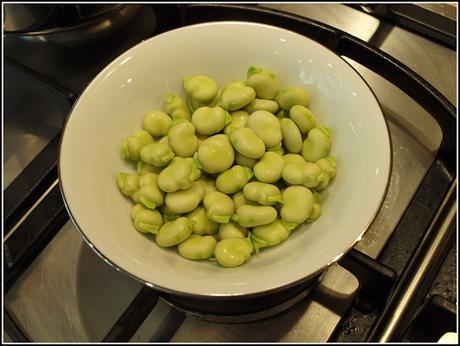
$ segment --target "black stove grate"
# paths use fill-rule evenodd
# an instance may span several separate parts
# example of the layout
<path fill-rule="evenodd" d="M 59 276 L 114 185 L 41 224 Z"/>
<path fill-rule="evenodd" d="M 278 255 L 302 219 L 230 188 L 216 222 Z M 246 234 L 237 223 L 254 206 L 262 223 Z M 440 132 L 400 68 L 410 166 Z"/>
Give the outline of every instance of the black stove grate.
<path fill-rule="evenodd" d="M 313 20 L 279 11 L 248 5 L 210 5 L 193 4 L 189 5 L 151 5 L 159 19 L 156 23 L 156 34 L 178 27 L 206 21 L 237 20 L 261 22 L 292 30 L 317 41 L 340 55 L 348 57 L 369 68 L 397 86 L 429 112 L 437 121 L 443 133 L 442 141 L 437 155 L 377 262 L 353 249 L 338 263 L 358 277 L 360 288 L 352 305 L 332 336 L 331 341 L 367 341 L 373 332 L 375 336 L 383 325 L 384 315 L 390 312 L 389 302 L 395 301 L 402 289 L 401 284 L 410 278 L 411 273 L 407 271 L 409 261 L 415 262 L 422 254 L 416 249 L 426 246 L 429 231 L 435 234 L 436 230 L 429 227 L 436 213 L 448 208 L 442 203 L 448 191 L 456 182 L 456 109 L 445 97 L 413 71 L 377 48 L 344 32 Z M 46 196 L 4 243 L 5 294 L 14 283 L 69 218 L 56 183 L 48 192 Z M 5 232 L 11 230 L 15 223 L 57 178 L 57 160 L 58 138 L 56 136 L 15 180 L 5 192 Z M 146 286 L 144 286 L 112 328 L 103 341 L 129 341 L 151 311 L 162 294 Z M 36 79 L 68 101 L 70 106 L 75 100 L 75 94 L 53 81 L 9 58 L 7 51 L 5 63 L 10 64 L 28 76 Z M 173 309 L 151 341 L 168 341 L 180 325 L 183 316 Z M 16 341 L 32 341 L 8 308 L 5 312 L 5 331 Z M 437 257 L 443 260 L 452 245 L 456 228 L 455 224 Z M 436 297 L 438 310 L 445 306 L 452 307 L 441 297 Z M 408 329 L 407 325 L 411 318 L 408 314 L 406 318 L 406 328 L 397 335 L 401 338 Z M 398 251 L 406 254 L 395 261 L 392 254 Z M 409 331 L 414 335 L 415 322 Z M 430 278 L 432 282 L 436 273 L 432 272 Z M 376 323 L 380 316 L 380 323 Z"/>

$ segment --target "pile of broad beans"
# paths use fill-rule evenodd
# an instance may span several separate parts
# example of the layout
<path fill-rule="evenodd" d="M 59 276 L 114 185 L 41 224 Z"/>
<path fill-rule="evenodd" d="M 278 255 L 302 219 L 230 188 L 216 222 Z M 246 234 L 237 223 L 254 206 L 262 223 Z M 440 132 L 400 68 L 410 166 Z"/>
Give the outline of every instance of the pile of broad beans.
<path fill-rule="evenodd" d="M 253 253 L 259 253 L 260 249 L 275 246 L 287 239 L 300 224 L 313 222 L 321 216 L 321 192 L 329 185 L 336 174 L 336 159 L 329 155 L 331 147 L 331 132 L 328 127 L 317 124 L 317 120 L 309 109 L 310 95 L 304 88 L 294 87 L 282 88 L 279 77 L 266 69 L 252 66 L 248 69 L 246 80 L 231 81 L 220 89 L 213 79 L 202 74 L 184 78 L 183 85 L 186 95 L 185 99 L 173 94 L 167 95 L 162 109 L 153 110 L 144 115 L 142 128 L 123 140 L 121 151 L 122 158 L 133 163 L 137 173 L 118 173 L 117 180 L 120 191 L 134 202 L 130 215 L 135 228 L 140 232 L 154 234 L 156 244 L 161 247 L 176 247 L 179 255 L 192 260 L 212 260 L 224 267 L 237 267 L 248 261 Z"/>

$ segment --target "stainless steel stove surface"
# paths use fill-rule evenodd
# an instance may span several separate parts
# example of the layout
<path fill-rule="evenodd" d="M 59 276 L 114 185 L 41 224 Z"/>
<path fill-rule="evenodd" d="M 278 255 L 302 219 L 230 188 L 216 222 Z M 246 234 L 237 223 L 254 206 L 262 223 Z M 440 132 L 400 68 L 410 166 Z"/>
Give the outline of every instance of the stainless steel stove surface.
<path fill-rule="evenodd" d="M 277 312 L 257 315 L 264 319 L 222 318 L 217 322 L 215 316 L 193 314 L 172 306 L 170 297 L 162 296 L 155 305 L 156 294 L 151 295 L 152 310 L 145 307 L 134 330 L 118 332 L 132 322 L 121 317 L 135 318 L 136 312 L 126 310 L 139 292 L 149 290 L 140 283 L 110 267 L 84 243 L 71 221 L 62 216 L 59 227 L 36 242 L 49 242 L 21 275 L 15 276 L 5 296 L 4 302 L 9 318 L 4 330 L 5 341 L 18 340 L 25 337 L 38 342 L 98 342 L 104 339 L 137 342 L 296 342 L 367 341 L 379 322 L 385 327 L 377 339 L 385 341 L 385 333 L 392 330 L 386 320 L 385 307 L 391 312 L 393 300 L 387 300 L 393 287 L 414 285 L 414 280 L 404 281 L 411 257 L 416 257 L 418 246 L 427 252 L 444 243 L 443 256 L 436 265 L 442 269 L 431 276 L 433 280 L 416 287 L 441 298 L 451 304 L 456 304 L 456 242 L 452 225 L 446 221 L 438 223 L 447 230 L 435 234 L 424 249 L 424 234 L 413 224 L 413 230 L 391 242 L 398 235 L 401 221 L 421 183 L 435 159 L 445 134 L 432 115 L 396 86 L 370 69 L 348 57 L 343 57 L 359 72 L 374 91 L 382 107 L 390 129 L 393 151 L 393 165 L 390 186 L 382 208 L 368 231 L 349 256 L 331 267 L 312 290 L 304 289 Z M 75 98 L 104 65 L 123 51 L 144 39 L 173 27 L 174 5 L 143 5 L 136 17 L 119 32 L 105 39 L 104 44 L 94 44 L 85 51 L 78 51 L 6 37 L 4 42 L 5 66 L 5 119 L 4 194 L 15 181 L 38 154 L 47 157 L 47 151 L 56 150 L 59 132 Z M 258 8 L 280 10 L 329 25 L 371 44 L 404 64 L 428 82 L 456 107 L 457 86 L 456 51 L 421 34 L 391 24 L 350 6 L 324 3 L 320 4 L 264 4 Z M 28 218 L 38 214 L 44 223 L 55 214 L 39 209 L 47 199 L 59 200 L 56 175 L 51 179 L 41 179 L 40 198 L 28 198 L 26 215 L 11 215 L 11 222 L 5 222 L 4 246 L 6 262 L 13 263 L 16 255 L 5 244 L 17 241 L 15 233 L 28 227 Z M 417 268 L 424 268 L 435 259 L 421 257 Z M 414 341 L 409 334 L 399 334 L 399 340 Z M 205 9 L 198 16 L 212 15 L 216 11 Z M 452 220 L 452 213 L 443 213 L 442 219 Z M 58 94 L 47 86 L 47 82 L 57 86 Z M 88 50 L 98 58 L 92 62 Z M 232 8 L 227 13 L 244 10 Z M 415 300 L 422 306 L 423 297 Z M 36 186 L 26 181 L 26 186 Z"/>

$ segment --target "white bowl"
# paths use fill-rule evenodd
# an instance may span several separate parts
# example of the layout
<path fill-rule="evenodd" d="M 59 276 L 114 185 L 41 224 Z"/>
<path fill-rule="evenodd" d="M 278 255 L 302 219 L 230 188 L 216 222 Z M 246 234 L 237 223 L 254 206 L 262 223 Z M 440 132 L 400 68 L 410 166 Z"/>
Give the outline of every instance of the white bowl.
<path fill-rule="evenodd" d="M 238 297 L 276 291 L 317 274 L 338 259 L 358 241 L 373 220 L 380 207 L 387 189 L 391 167 L 391 151 L 388 129 L 377 100 L 368 86 L 351 66 L 327 48 L 299 34 L 272 26 L 243 22 L 214 22 L 184 27 L 158 35 L 135 46 L 110 63 L 88 86 L 76 103 L 63 131 L 60 153 L 59 168 L 62 193 L 71 218 L 89 245 L 109 264 L 151 286 L 170 293 L 203 297 Z M 123 161 L 120 156 L 121 141 L 136 130 L 141 129 L 143 116 L 146 111 L 161 108 L 165 93 L 172 92 L 185 96 L 182 90 L 182 78 L 187 75 L 204 74 L 214 77 L 220 85 L 235 79 L 245 79 L 247 68 L 251 65 L 262 66 L 275 72 L 281 79 L 283 86 L 302 86 L 311 93 L 311 109 L 320 124 L 324 124 L 332 128 L 333 144 L 331 154 L 337 157 L 338 171 L 336 178 L 323 194 L 322 215 L 316 222 L 300 227 L 283 243 L 253 256 L 241 267 L 227 269 L 206 261 L 193 261 L 182 258 L 172 249 L 165 250 L 157 246 L 151 238 L 135 231 L 129 216 L 132 203 L 121 194 L 116 183 L 116 174 L 120 171 L 134 172 L 132 165 Z"/>

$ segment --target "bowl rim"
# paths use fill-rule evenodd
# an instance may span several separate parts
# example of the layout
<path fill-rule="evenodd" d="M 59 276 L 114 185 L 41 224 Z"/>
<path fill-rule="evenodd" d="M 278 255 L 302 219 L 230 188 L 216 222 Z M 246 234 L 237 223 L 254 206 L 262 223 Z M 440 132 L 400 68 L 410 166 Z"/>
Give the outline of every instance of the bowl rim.
<path fill-rule="evenodd" d="M 64 204 L 70 219 L 85 242 L 101 259 L 118 272 L 123 273 L 136 280 L 144 285 L 163 293 L 197 299 L 224 299 L 228 300 L 237 299 L 248 299 L 277 293 L 284 290 L 320 276 L 321 273 L 325 273 L 332 264 L 336 263 L 354 248 L 368 230 L 375 220 L 377 215 L 380 211 L 387 195 L 390 184 L 393 167 L 393 162 L 392 139 L 390 134 L 388 122 L 384 114 L 382 106 L 375 93 L 368 83 L 354 67 L 346 60 L 331 49 L 315 40 L 297 32 L 274 25 L 248 21 L 226 20 L 205 22 L 183 26 L 169 30 L 145 39 L 121 53 L 104 66 L 104 67 L 85 87 L 81 93 L 74 102 L 63 125 L 59 141 L 57 166 L 59 187 Z M 385 178 L 385 187 L 379 202 L 378 207 L 363 230 L 349 246 L 326 264 L 317 270 L 297 280 L 270 288 L 251 293 L 233 293 L 229 294 L 221 293 L 203 294 L 180 291 L 155 284 L 139 277 L 122 268 L 116 264 L 101 252 L 91 241 L 85 234 L 83 230 L 78 223 L 69 206 L 65 194 L 61 181 L 61 162 L 62 144 L 68 121 L 72 115 L 75 107 L 86 91 L 96 80 L 112 63 L 131 50 L 144 44 L 148 41 L 175 31 L 185 30 L 191 28 L 213 25 L 225 25 L 227 24 L 235 24 L 267 27 L 290 32 L 301 36 L 318 44 L 329 51 L 348 65 L 352 70 L 361 80 L 369 91 L 376 102 L 379 109 L 385 125 L 385 132 L 388 139 L 389 158 L 388 171 Z"/>

